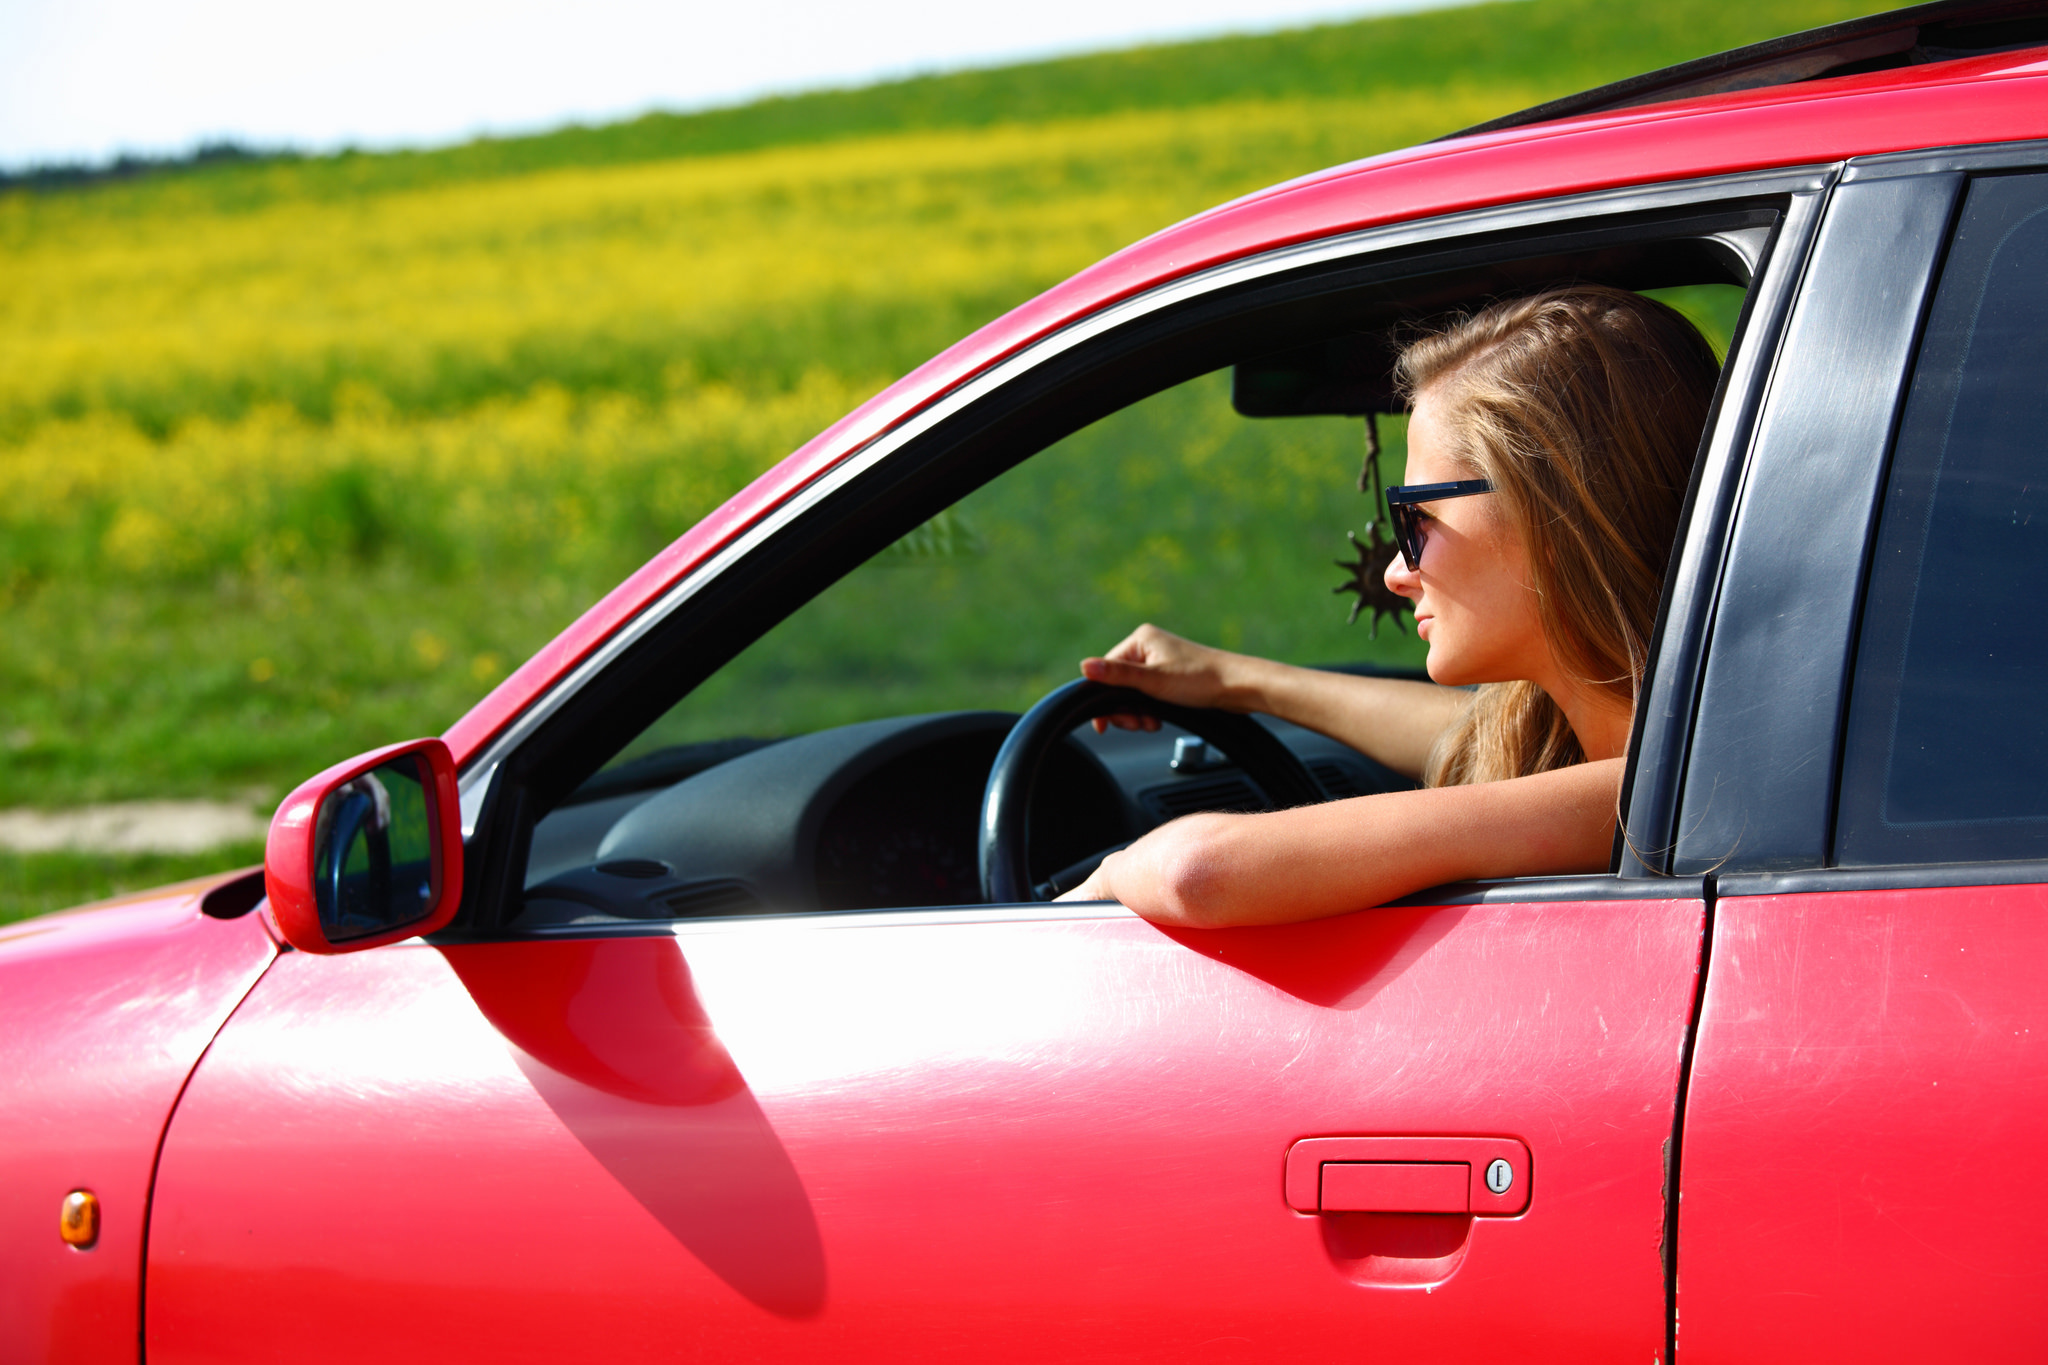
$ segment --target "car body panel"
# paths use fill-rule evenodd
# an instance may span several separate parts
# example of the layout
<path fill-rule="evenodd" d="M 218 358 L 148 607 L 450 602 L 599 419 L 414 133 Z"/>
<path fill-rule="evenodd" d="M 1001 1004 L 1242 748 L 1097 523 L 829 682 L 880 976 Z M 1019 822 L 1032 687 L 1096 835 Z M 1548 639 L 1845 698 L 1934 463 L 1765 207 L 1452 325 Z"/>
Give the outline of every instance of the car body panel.
<path fill-rule="evenodd" d="M 1494 205 L 1637 184 L 1826 162 L 1879 152 L 2048 136 L 2048 64 L 2038 50 L 1740 93 L 1435 143 L 1333 169 L 1222 206 L 1138 242 L 999 318 L 904 377 L 773 467 L 633 574 L 510 675 L 444 735 L 459 765 L 466 765 L 508 723 L 635 615 L 820 474 L 989 366 L 1105 306 L 1209 267 L 1310 238 Z"/>
<path fill-rule="evenodd" d="M 1679 1360 L 1705 1362 L 1812 1359 L 2000 1361 L 2038 1358 L 2048 1293 L 2048 1248 L 2019 1211 L 2039 1169 L 2036 1141 L 2048 1116 L 2048 1012 L 2040 964 L 2048 958 L 2048 885 L 2016 885 L 1743 896 L 1720 900 L 1685 1115 L 1677 1300 Z"/>
<path fill-rule="evenodd" d="M 1116 908 L 900 913 L 685 925 L 672 934 L 388 948 L 344 958 L 286 957 L 235 1017 L 197 1072 L 166 1146 L 149 1249 L 151 1362 L 262 1360 L 288 1335 L 300 1360 L 492 1358 L 506 1361 L 606 1357 L 1345 1360 L 1652 1359 L 1664 1344 L 1664 1162 L 1701 946 L 1702 900 L 1638 900 L 1404 907 L 1274 930 L 1164 931 Z M 1305 1215 L 1287 1207 L 1282 1174 L 1296 1139 L 1346 1134 L 1514 1138 L 1534 1159 L 1529 1208 L 1517 1217 Z"/>
<path fill-rule="evenodd" d="M 187 1077 L 220 1025 L 278 953 L 277 944 L 254 914 L 231 920 L 209 918 L 199 905 L 216 878 L 97 907 L 41 917 L 0 932 L 0 1243 L 11 1249 L 0 1286 L 0 1354 L 18 1361 L 133 1362 L 138 1354 L 146 1212 L 159 1140 Z M 97 1244 L 85 1251 L 64 1245 L 57 1232 L 59 1202 L 75 1188 L 97 1194 L 102 1216 Z"/>

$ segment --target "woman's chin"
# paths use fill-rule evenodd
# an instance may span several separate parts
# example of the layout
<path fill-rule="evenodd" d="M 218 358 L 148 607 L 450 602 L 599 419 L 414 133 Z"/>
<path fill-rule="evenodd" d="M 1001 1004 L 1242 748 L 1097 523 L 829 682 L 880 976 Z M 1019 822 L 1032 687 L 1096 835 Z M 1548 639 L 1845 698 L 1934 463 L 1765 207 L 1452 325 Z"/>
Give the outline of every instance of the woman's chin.
<path fill-rule="evenodd" d="M 1446 686 L 1467 686 L 1489 680 L 1472 677 L 1470 669 L 1461 666 L 1454 652 L 1432 646 L 1424 662 L 1425 671 L 1433 682 Z"/>

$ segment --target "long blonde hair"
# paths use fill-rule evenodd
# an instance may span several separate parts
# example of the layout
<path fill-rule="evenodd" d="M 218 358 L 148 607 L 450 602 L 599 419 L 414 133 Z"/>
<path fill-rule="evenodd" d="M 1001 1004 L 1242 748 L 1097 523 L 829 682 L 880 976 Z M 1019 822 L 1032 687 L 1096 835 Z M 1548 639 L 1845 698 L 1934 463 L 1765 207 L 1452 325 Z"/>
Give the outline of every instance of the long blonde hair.
<path fill-rule="evenodd" d="M 1438 403 L 1457 458 L 1494 484 L 1499 505 L 1527 546 L 1541 622 L 1559 664 L 1581 683 L 1598 688 L 1632 708 L 1643 681 L 1654 618 L 1687 482 L 1718 375 L 1718 361 L 1696 328 L 1668 305 L 1605 285 L 1554 289 L 1493 305 L 1406 346 L 1395 373 L 1410 400 L 1427 391 Z M 1583 761 L 1584 754 L 1560 707 L 1532 681 L 1488 683 L 1434 747 L 1423 778 L 1432 786 L 1488 781 L 1547 771 Z"/>

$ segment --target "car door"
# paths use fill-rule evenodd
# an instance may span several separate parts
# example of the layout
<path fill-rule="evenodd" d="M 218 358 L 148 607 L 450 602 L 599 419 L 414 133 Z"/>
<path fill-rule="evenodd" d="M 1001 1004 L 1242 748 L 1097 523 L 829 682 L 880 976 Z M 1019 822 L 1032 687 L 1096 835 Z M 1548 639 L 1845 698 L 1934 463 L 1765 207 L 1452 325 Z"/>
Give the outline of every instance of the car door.
<path fill-rule="evenodd" d="M 529 932 L 491 906 L 519 894 L 532 817 L 655 714 L 644 679 L 684 691 L 842 564 L 931 515 L 965 481 L 942 436 L 996 467 L 1028 453 L 1048 404 L 1086 405 L 1118 374 L 1158 384 L 1133 305 L 1130 325 L 1081 327 L 933 415 L 892 450 L 883 442 L 729 555 L 724 572 L 585 665 L 577 694 L 509 731 L 470 771 L 469 922 L 435 938 L 340 956 L 286 955 L 224 1029 L 190 1083 L 163 1148 L 149 1242 L 147 1345 L 153 1361 L 306 1358 L 1070 1359 L 1657 1360 L 1668 1350 L 1669 1154 L 1705 930 L 1705 878 L 1647 871 L 1451 888 L 1337 920 L 1259 930 L 1165 931 L 1113 906 L 978 906 L 744 915 L 647 923 L 600 917 Z M 1343 289 L 1487 265 L 1478 288 L 1592 265 L 1649 272 L 1694 250 L 1767 256 L 1704 458 L 1702 484 L 1715 491 L 1738 476 L 1748 423 L 1827 176 L 1800 175 L 1609 195 L 1350 242 L 1370 266 L 1376 239 L 1408 252 L 1374 274 L 1336 252 Z M 1339 287 L 1260 260 L 1170 300 L 1197 366 L 1261 351 L 1259 327 L 1292 326 Z M 1690 583 L 1713 561 L 1720 493 L 1709 491 L 1687 532 Z M 1646 736 L 1635 787 L 1661 790 L 1666 752 Z M 1682 677 L 1697 650 L 1685 644 L 1659 670 Z M 1446 250 L 1463 231 L 1480 257 Z"/>
<path fill-rule="evenodd" d="M 1720 864 L 1707 986 L 1685 1111 L 1678 1269 L 1679 1361 L 2038 1359 L 2048 1260 L 2024 1213 L 2048 1091 L 2048 1003 L 2040 968 L 2048 949 L 2048 727 L 2040 703 L 2048 683 L 2048 517 L 2038 508 L 2048 484 L 2048 181 L 2037 150 L 1878 159 L 1851 170 L 1831 209 L 1761 435 L 1714 639 L 1686 799 L 1698 822 L 1678 846 L 1679 867 Z"/>
<path fill-rule="evenodd" d="M 1632 896 L 1604 880 L 1477 892 L 1454 900 L 1275 930 L 1169 934 L 1118 910 L 1053 908 L 716 923 L 649 935 L 287 956 L 218 1040 L 187 1095 L 163 1159 L 150 1242 L 149 1352 L 153 1360 L 305 1359 L 851 1358 L 1352 1360 L 1655 1357 L 1663 1342 L 1663 1164 L 1704 911 L 1683 885 Z M 1498 1213 L 1303 1213 L 1288 1203 L 1289 1150 L 1302 1138 L 1405 1138 L 1390 1166 L 1470 1167 L 1475 1144 L 1514 1163 Z"/>

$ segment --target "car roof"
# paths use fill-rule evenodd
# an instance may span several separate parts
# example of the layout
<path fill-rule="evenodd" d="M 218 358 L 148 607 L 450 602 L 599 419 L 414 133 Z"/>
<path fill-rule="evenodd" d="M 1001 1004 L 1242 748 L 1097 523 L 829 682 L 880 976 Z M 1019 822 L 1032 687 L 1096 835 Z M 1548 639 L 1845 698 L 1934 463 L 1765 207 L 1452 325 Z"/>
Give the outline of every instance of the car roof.
<path fill-rule="evenodd" d="M 509 721 L 612 634 L 713 554 L 821 474 L 966 381 L 1035 342 L 1115 302 L 1227 262 L 1309 239 L 1466 210 L 1599 190 L 1774 168 L 1828 164 L 1861 155 L 2048 137 L 2048 45 L 1638 104 L 1631 102 L 1630 81 L 1587 94 L 1594 106 L 1539 120 L 1513 115 L 1499 124 L 1325 170 L 1227 202 L 1130 245 L 993 321 L 915 369 L 778 463 L 644 565 L 515 671 L 445 734 L 458 765 L 466 763 Z M 1898 14 L 1996 9 L 1933 4 Z"/>
<path fill-rule="evenodd" d="M 2048 4 L 2040 0 L 1938 0 L 1786 35 L 1629 78 L 1531 107 L 1446 136 L 1457 137 L 1638 106 L 1896 68 L 2034 47 L 2048 43 Z"/>

